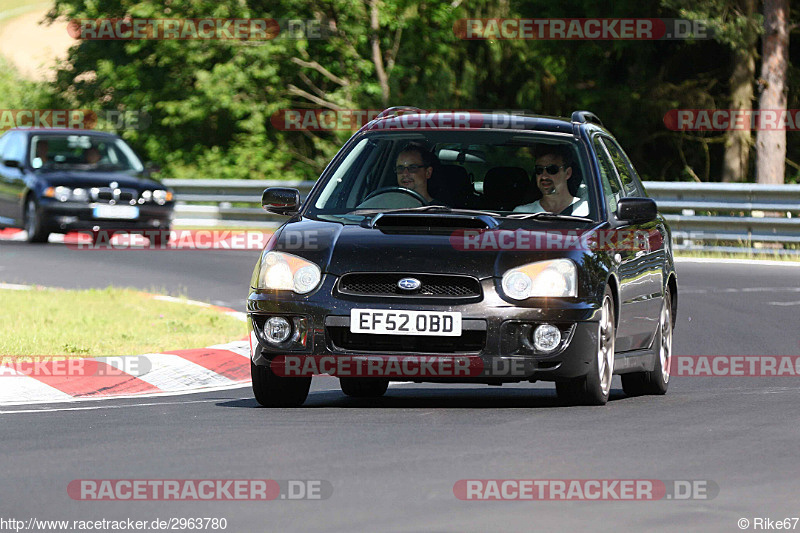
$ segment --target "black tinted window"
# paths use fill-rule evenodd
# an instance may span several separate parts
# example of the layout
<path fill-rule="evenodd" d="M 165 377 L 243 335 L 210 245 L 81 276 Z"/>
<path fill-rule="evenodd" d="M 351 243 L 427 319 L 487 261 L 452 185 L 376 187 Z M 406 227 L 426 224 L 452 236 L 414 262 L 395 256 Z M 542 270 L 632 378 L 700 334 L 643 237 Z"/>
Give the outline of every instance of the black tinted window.
<path fill-rule="evenodd" d="M 634 176 L 635 172 L 632 167 L 629 160 L 620 147 L 609 138 L 603 138 L 603 142 L 607 149 L 622 182 L 625 196 L 644 196 L 644 192 L 637 184 L 637 180 Z"/>

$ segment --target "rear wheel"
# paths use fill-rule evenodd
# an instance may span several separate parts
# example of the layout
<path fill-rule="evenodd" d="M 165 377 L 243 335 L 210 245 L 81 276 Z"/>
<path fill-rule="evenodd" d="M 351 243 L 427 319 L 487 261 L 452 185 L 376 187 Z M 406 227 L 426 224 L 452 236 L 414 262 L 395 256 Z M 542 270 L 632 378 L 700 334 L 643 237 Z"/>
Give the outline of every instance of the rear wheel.
<path fill-rule="evenodd" d="M 657 338 L 657 344 L 658 354 L 653 371 L 624 374 L 621 376 L 623 391 L 629 396 L 652 395 L 662 395 L 667 392 L 670 376 L 670 365 L 672 353 L 672 340 L 673 336 L 671 292 L 667 286 L 659 321 L 659 330 Z"/>
<path fill-rule="evenodd" d="M 340 380 L 340 385 L 343 392 L 347 395 L 353 397 L 380 397 L 384 395 L 388 388 L 389 380 L 378 378 L 348 378 L 342 377 Z"/>
<path fill-rule="evenodd" d="M 561 382 L 556 382 L 556 389 L 559 399 L 568 404 L 595 405 L 605 405 L 609 397 L 613 375 L 615 342 L 616 335 L 613 296 L 610 288 L 606 287 L 602 302 L 596 355 L 592 360 L 588 374 L 582 378 Z"/>
<path fill-rule="evenodd" d="M 25 212 L 24 225 L 27 235 L 27 242 L 32 243 L 47 243 L 50 233 L 44 229 L 43 222 L 37 203 L 32 197 L 27 200 Z"/>
<path fill-rule="evenodd" d="M 251 369 L 252 387 L 255 397 L 259 404 L 266 407 L 296 407 L 302 405 L 306 399 L 310 388 L 312 377 L 281 377 L 275 374 L 270 366 L 255 365 L 251 360 Z"/>

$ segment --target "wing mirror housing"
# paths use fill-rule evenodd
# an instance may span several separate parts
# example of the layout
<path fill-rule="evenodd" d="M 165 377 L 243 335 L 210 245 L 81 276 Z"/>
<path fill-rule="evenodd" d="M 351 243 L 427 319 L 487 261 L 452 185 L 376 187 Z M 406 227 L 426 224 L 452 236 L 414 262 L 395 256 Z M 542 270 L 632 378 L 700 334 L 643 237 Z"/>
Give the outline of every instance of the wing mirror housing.
<path fill-rule="evenodd" d="M 616 218 L 621 221 L 633 224 L 638 224 L 650 222 L 656 219 L 658 214 L 656 202 L 650 198 L 629 197 L 618 200 Z"/>
<path fill-rule="evenodd" d="M 262 195 L 262 207 L 269 213 L 288 216 L 294 215 L 298 212 L 300 204 L 300 195 L 298 189 L 289 188 L 273 187 L 265 189 Z"/>

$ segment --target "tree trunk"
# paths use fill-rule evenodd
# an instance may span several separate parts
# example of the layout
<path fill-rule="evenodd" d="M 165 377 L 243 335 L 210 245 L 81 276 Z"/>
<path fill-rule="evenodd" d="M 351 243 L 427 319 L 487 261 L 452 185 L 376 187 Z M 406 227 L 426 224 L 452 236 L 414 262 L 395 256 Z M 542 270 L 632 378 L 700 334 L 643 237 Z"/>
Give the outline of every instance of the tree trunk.
<path fill-rule="evenodd" d="M 729 81 L 730 89 L 730 107 L 737 112 L 752 109 L 754 101 L 753 81 L 755 77 L 755 64 L 757 35 L 753 31 L 747 31 L 744 48 L 734 49 L 734 69 Z M 722 177 L 722 182 L 742 182 L 747 180 L 752 136 L 750 128 L 739 130 L 731 129 L 726 132 Z M 756 0 L 741 0 L 739 4 L 744 17 L 751 21 L 755 13 Z"/>
<path fill-rule="evenodd" d="M 390 89 L 388 81 L 388 77 L 385 70 L 382 53 L 380 46 L 380 38 L 379 13 L 377 0 L 369 0 L 368 4 L 370 13 L 370 27 L 371 33 L 370 37 L 372 53 L 372 57 L 378 79 L 381 89 L 381 95 L 383 107 L 388 105 Z"/>
<path fill-rule="evenodd" d="M 788 63 L 789 32 L 788 34 L 789 0 L 764 0 L 764 19 L 765 33 L 763 37 L 761 78 L 759 82 L 763 85 L 759 103 L 760 113 L 760 126 L 757 132 L 756 148 L 757 152 L 756 169 L 757 182 L 764 184 L 783 184 L 785 175 L 786 135 L 783 119 L 787 105 L 787 90 L 786 79 Z M 776 112 L 779 118 L 771 124 L 765 124 L 765 112 Z"/>

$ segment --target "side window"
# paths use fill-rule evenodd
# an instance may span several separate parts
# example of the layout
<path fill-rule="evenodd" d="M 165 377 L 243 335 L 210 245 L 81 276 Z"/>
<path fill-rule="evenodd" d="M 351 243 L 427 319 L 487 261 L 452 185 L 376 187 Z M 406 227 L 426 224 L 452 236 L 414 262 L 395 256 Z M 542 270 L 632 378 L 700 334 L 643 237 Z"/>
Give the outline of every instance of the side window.
<path fill-rule="evenodd" d="M 609 210 L 613 213 L 617 211 L 617 202 L 621 195 L 621 186 L 613 164 L 599 137 L 595 137 L 594 141 L 594 145 L 600 171 L 604 197 Z"/>
<path fill-rule="evenodd" d="M 610 156 L 621 179 L 624 191 L 624 195 L 633 197 L 644 196 L 644 191 L 637 184 L 638 180 L 634 178 L 635 173 L 629 160 L 620 147 L 615 142 L 608 138 L 603 138 L 603 143 L 607 149 Z"/>
<path fill-rule="evenodd" d="M 4 152 L 4 146 L 5 146 L 12 135 L 12 134 L 9 133 L 0 137 L 0 162 L 5 159 L 6 159 Z"/>
<path fill-rule="evenodd" d="M 24 160 L 25 152 L 25 136 L 17 132 L 11 132 L 6 137 L 10 137 L 7 141 L 3 150 L 3 158 L 9 160 L 15 160 L 21 162 Z"/>

